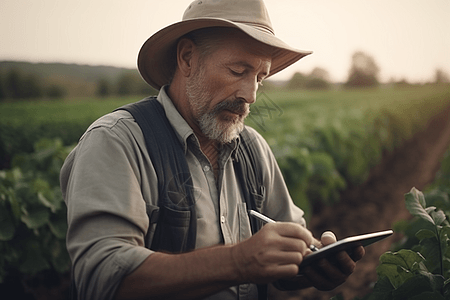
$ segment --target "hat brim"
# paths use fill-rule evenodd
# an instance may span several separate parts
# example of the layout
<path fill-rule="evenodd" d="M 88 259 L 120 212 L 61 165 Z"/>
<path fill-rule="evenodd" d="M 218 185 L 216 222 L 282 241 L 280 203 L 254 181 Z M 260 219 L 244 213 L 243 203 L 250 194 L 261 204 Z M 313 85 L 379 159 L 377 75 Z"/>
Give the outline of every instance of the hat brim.
<path fill-rule="evenodd" d="M 153 87 L 159 90 L 163 85 L 168 84 L 172 76 L 170 66 L 170 61 L 174 59 L 171 50 L 175 45 L 179 38 L 192 31 L 199 29 L 211 27 L 227 27 L 240 29 L 252 38 L 258 41 L 273 47 L 276 49 L 273 54 L 271 67 L 269 77 L 277 73 L 304 57 L 312 53 L 312 51 L 305 51 L 296 49 L 291 47 L 273 35 L 261 29 L 253 26 L 240 23 L 236 23 L 225 19 L 215 18 L 196 18 L 175 23 L 159 31 L 150 37 L 143 45 L 140 50 L 138 57 L 138 69 L 143 79 Z"/>

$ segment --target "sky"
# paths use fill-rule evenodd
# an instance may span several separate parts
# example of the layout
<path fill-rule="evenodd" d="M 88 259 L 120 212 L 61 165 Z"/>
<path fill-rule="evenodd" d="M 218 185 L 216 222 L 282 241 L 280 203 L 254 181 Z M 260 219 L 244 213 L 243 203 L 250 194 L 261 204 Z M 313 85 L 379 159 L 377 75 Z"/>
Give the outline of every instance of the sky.
<path fill-rule="evenodd" d="M 438 67 L 450 75 L 450 0 L 265 0 L 276 35 L 295 48 L 315 51 L 310 55 L 272 77 L 277 80 L 288 80 L 295 72 L 310 73 L 316 66 L 328 71 L 332 81 L 346 81 L 351 63 L 351 56 L 356 51 L 363 51 L 374 59 L 380 70 L 380 81 L 405 79 L 411 82 L 431 81 Z M 0 0 L 0 60 L 17 60 L 35 62 L 59 62 L 136 68 L 137 55 L 142 44 L 152 34 L 168 25 L 179 21 L 192 0 Z"/>

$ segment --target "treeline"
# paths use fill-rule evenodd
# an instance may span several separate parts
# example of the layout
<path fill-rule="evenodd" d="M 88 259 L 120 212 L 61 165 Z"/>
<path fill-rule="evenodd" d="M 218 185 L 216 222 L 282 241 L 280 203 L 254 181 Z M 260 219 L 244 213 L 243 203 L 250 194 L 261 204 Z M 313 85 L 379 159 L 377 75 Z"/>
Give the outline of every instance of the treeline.
<path fill-rule="evenodd" d="M 130 69 L 114 69 L 115 74 L 105 73 L 106 67 L 99 67 L 85 66 L 85 72 L 80 72 L 84 66 L 79 66 L 67 65 L 67 70 L 63 70 L 64 64 L 58 64 L 55 68 L 54 73 L 48 74 L 48 69 L 49 65 L 45 65 L 46 68 L 38 66 L 33 69 L 26 65 L 21 69 L 23 63 L 17 63 L 17 66 L 0 67 L 0 101 L 9 100 L 32 99 L 62 99 L 66 97 L 98 97 L 157 94 L 157 91 L 144 82 L 136 70 Z M 73 74 L 66 74 L 69 69 L 74 69 Z"/>
<path fill-rule="evenodd" d="M 37 99 L 41 98 L 60 99 L 67 97 L 101 97 L 135 95 L 148 95 L 154 94 L 158 92 L 143 81 L 137 70 L 104 66 L 88 66 L 69 64 L 36 64 L 21 62 L 0 62 L 0 101 L 7 99 Z M 376 87 L 380 85 L 379 75 L 380 69 L 374 58 L 368 54 L 361 51 L 353 53 L 346 82 L 339 84 L 345 88 L 355 88 Z M 317 67 L 308 74 L 296 72 L 290 80 L 281 84 L 277 84 L 269 80 L 265 82 L 261 90 L 271 90 L 279 88 L 294 90 L 299 89 L 319 90 L 328 89 L 336 85 L 330 79 L 328 71 L 323 68 Z M 440 84 L 450 84 L 450 76 L 443 70 L 437 69 L 434 77 L 427 83 Z M 405 79 L 397 80 L 391 79 L 388 84 L 402 86 L 411 84 Z"/>
<path fill-rule="evenodd" d="M 113 80 L 112 82 L 106 78 L 102 78 L 97 81 L 96 88 L 96 96 L 102 97 L 106 97 L 114 95 L 122 96 L 131 95 L 150 95 L 157 94 L 157 90 L 148 85 L 140 76 L 137 71 L 124 71 L 118 78 L 115 82 Z"/>
<path fill-rule="evenodd" d="M 374 58 L 368 54 L 361 51 L 357 51 L 352 56 L 351 65 L 349 69 L 347 80 L 341 84 L 343 87 L 348 89 L 357 88 L 377 87 L 381 84 L 379 78 L 380 69 Z M 330 81 L 330 77 L 328 71 L 322 68 L 316 67 L 309 74 L 305 74 L 298 72 L 294 74 L 288 82 L 280 87 L 292 90 L 301 89 L 316 90 L 329 89 L 335 84 Z M 450 83 L 450 77 L 446 72 L 440 69 L 436 69 L 434 77 L 427 83 L 434 84 L 446 84 Z M 398 80 L 392 79 L 387 84 L 399 86 L 412 85 L 405 79 Z M 270 83 L 264 86 L 266 90 L 277 88 L 277 86 Z"/>
<path fill-rule="evenodd" d="M 17 69 L 11 69 L 4 75 L 0 72 L 0 100 L 7 99 L 21 99 L 40 98 L 44 97 L 51 98 L 61 98 L 65 96 L 66 90 L 63 86 L 54 84 L 45 84 L 36 74 L 24 74 Z"/>

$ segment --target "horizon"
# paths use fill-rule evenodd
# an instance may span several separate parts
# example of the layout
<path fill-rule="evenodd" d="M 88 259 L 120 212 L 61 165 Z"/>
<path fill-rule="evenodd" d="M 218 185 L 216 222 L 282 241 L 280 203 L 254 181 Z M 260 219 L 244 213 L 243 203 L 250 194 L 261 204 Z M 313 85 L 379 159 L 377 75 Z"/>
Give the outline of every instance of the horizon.
<path fill-rule="evenodd" d="M 274 76 L 272 80 L 288 80 L 296 71 L 307 75 L 317 66 L 329 72 L 331 82 L 341 82 L 346 80 L 351 63 L 351 55 L 360 50 L 374 58 L 380 70 L 380 82 L 405 79 L 409 82 L 428 82 L 438 68 L 450 74 L 450 17 L 450 0 L 433 0 L 428 2 L 405 0 L 390 1 L 386 0 L 373 1 L 344 0 L 334 1 L 318 0 L 313 2 L 294 0 L 264 0 L 277 36 L 293 47 L 315 52 Z M 35 2 L 23 0 L 5 0 L 0 5 L 0 37 L 3 43 L 0 49 L 0 60 L 24 61 L 32 63 L 60 63 L 136 69 L 136 57 L 141 46 L 148 37 L 160 29 L 179 20 L 191 0 L 173 0 L 170 5 L 153 1 L 135 0 L 131 2 L 99 0 L 95 1 L 81 0 L 74 2 L 70 1 L 46 0 Z"/>
<path fill-rule="evenodd" d="M 36 61 L 38 62 L 19 60 L 0 60 L 0 64 L 5 63 L 22 63 L 36 65 L 42 64 L 43 65 L 64 65 L 71 66 L 71 65 L 83 67 L 90 67 L 94 68 L 98 67 L 111 68 L 121 69 L 129 71 L 136 71 L 138 74 L 139 72 L 137 68 L 116 66 L 112 65 L 98 64 L 93 64 L 79 63 L 75 62 L 73 63 L 67 62 L 47 61 Z M 306 76 L 308 75 L 308 72 L 297 71 L 287 78 L 283 77 L 279 78 L 275 75 L 263 81 L 268 82 L 275 84 L 275 86 L 289 82 L 291 80 L 295 73 L 300 73 Z M 423 81 L 409 81 L 403 78 L 398 80 L 390 81 L 379 81 L 380 84 L 389 84 L 397 82 L 401 82 L 405 80 L 407 84 L 415 85 L 417 84 L 419 85 L 424 84 L 433 83 L 434 79 L 433 76 L 428 79 Z M 332 84 L 339 85 L 343 84 L 347 81 L 347 78 L 341 81 L 336 81 L 331 79 L 327 81 Z M 450 75 L 446 72 L 445 75 Z M 144 81 L 142 77 L 140 78 Z"/>

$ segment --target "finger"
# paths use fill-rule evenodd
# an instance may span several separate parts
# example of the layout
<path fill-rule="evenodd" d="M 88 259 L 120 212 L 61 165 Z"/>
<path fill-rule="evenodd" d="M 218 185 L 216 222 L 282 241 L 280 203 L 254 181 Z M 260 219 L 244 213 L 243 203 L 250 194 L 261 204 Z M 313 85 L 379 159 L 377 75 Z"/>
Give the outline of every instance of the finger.
<path fill-rule="evenodd" d="M 293 237 L 290 233 L 292 232 L 292 228 L 296 230 L 299 228 L 296 226 L 287 226 L 276 224 L 268 224 L 261 230 L 255 235 L 262 238 L 261 243 L 264 245 L 265 249 L 270 248 L 279 250 L 284 251 L 294 251 L 299 252 L 303 255 L 306 255 L 308 247 L 306 241 L 298 237 L 299 235 Z"/>
<path fill-rule="evenodd" d="M 312 244 L 313 242 L 313 237 L 311 232 L 307 229 L 299 224 L 286 222 L 276 222 L 278 223 L 271 224 L 269 225 L 273 225 L 277 226 L 277 229 L 280 235 L 287 237 L 295 238 L 303 240 L 308 246 Z"/>
<path fill-rule="evenodd" d="M 283 251 L 292 251 L 301 253 L 304 256 L 311 253 L 311 251 L 304 240 L 298 239 L 297 238 L 281 237 L 279 242 L 278 245 L 280 250 Z"/>
<path fill-rule="evenodd" d="M 339 268 L 340 272 L 348 276 L 353 273 L 356 266 L 355 262 L 346 251 L 342 251 L 338 253 L 337 253 L 335 257 L 337 265 Z"/>
<path fill-rule="evenodd" d="M 365 251 L 364 247 L 360 246 L 354 249 L 353 250 L 350 256 L 352 259 L 352 260 L 356 262 L 360 260 L 365 255 Z"/>
<path fill-rule="evenodd" d="M 327 231 L 323 233 L 321 237 L 321 241 L 322 245 L 326 246 L 330 244 L 335 243 L 337 241 L 336 237 L 334 233 L 330 231 Z"/>
<path fill-rule="evenodd" d="M 288 265 L 290 264 L 298 266 L 303 260 L 303 256 L 301 253 L 293 251 L 292 252 L 282 251 L 271 251 L 264 254 L 259 261 L 261 265 Z"/>
<path fill-rule="evenodd" d="M 349 275 L 340 268 L 340 262 L 337 258 L 339 264 L 332 263 L 330 260 L 326 259 L 321 259 L 317 265 L 317 266 L 326 276 L 329 280 L 330 281 L 338 285 L 343 283 L 347 279 Z M 348 268 L 350 267 L 346 265 L 347 269 Z M 354 264 L 353 260 L 352 263 Z"/>
<path fill-rule="evenodd" d="M 298 273 L 298 265 L 294 264 L 287 264 L 285 265 L 279 265 L 274 268 L 273 271 L 274 272 L 272 278 L 280 279 L 285 278 L 291 278 L 295 277 Z"/>
<path fill-rule="evenodd" d="M 303 274 L 307 277 L 318 290 L 327 291 L 331 290 L 335 288 L 340 284 L 344 282 L 346 278 L 344 277 L 339 277 L 339 280 L 334 279 L 330 279 L 327 268 L 324 262 L 318 262 L 320 263 L 314 267 L 310 266 L 306 267 Z M 318 265 L 321 263 L 323 265 Z"/>

